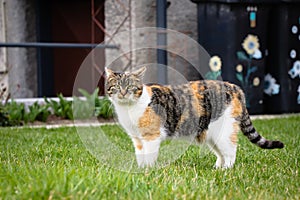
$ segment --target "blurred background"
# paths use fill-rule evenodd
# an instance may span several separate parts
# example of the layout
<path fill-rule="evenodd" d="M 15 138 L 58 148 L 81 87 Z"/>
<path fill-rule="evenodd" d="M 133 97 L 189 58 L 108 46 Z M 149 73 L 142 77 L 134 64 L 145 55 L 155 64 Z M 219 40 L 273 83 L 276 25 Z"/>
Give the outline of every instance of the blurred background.
<path fill-rule="evenodd" d="M 61 93 L 65 96 L 71 96 L 77 73 L 82 63 L 89 63 L 90 68 L 86 70 L 85 89 L 92 91 L 95 84 L 101 89 L 99 95 L 103 95 L 104 76 L 103 72 L 105 66 L 123 70 L 137 67 L 145 63 L 156 63 L 171 66 L 189 80 L 204 79 L 215 79 L 229 81 L 241 86 L 247 96 L 247 106 L 251 114 L 300 112 L 300 1 L 292 0 L 170 0 L 55 0 L 48 1 L 42 0 L 0 0 L 0 73 L 1 87 L 7 88 L 6 93 L 10 93 L 13 98 L 51 97 Z M 152 42 L 172 48 L 168 43 L 168 34 L 157 33 L 157 41 L 150 40 L 143 34 L 131 34 L 132 30 L 144 27 L 157 27 L 175 30 L 192 38 L 205 48 L 210 56 L 202 65 L 196 66 L 202 73 L 195 73 L 195 68 L 181 56 L 173 54 L 167 51 L 154 49 L 146 49 L 134 50 L 137 44 L 143 42 Z M 169 72 L 165 69 L 153 74 L 161 82 L 168 82 L 163 78 L 173 79 L 169 76 L 160 76 Z M 200 56 L 187 46 L 182 46 L 182 51 L 195 57 Z M 96 55 L 87 57 L 95 46 L 99 43 L 103 44 L 97 48 Z M 126 31 L 123 39 L 116 38 L 116 35 Z"/>

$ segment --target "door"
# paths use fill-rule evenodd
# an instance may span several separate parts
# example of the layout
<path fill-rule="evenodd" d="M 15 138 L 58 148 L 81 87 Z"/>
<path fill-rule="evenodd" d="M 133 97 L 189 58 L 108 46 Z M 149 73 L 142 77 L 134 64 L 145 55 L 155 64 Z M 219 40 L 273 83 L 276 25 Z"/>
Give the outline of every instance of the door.
<path fill-rule="evenodd" d="M 39 36 L 39 41 L 45 42 L 66 43 L 101 43 L 104 39 L 104 33 L 98 27 L 92 28 L 93 24 L 91 12 L 92 10 L 92 5 L 91 1 L 83 0 L 53 0 L 49 1 L 44 1 L 38 5 L 39 29 L 41 29 Z M 76 76 L 79 69 L 86 56 L 91 52 L 92 48 L 54 48 L 52 49 L 44 49 L 39 53 L 43 56 L 39 56 L 40 70 L 39 76 L 42 87 L 39 91 L 40 96 L 55 96 L 61 92 L 64 96 L 71 96 L 73 92 L 73 87 Z M 92 87 L 102 74 L 105 62 L 104 54 L 104 50 L 97 52 L 98 59 L 97 66 L 90 66 L 91 68 L 87 71 L 86 80 L 83 89 L 90 91 L 94 89 Z M 94 0 L 95 5 L 93 9 L 98 9 L 97 19 L 104 28 L 104 0 Z M 98 84 L 100 88 L 100 91 L 103 91 L 103 79 L 102 77 Z"/>

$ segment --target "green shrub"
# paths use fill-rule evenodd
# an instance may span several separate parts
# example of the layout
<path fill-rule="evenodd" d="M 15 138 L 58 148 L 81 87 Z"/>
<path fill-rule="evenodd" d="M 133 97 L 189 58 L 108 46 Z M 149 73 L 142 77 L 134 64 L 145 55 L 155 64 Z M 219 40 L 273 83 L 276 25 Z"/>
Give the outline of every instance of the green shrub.
<path fill-rule="evenodd" d="M 35 103 L 28 107 L 29 112 L 25 112 L 24 119 L 25 123 L 29 122 L 33 122 L 37 120 L 39 121 L 46 122 L 46 121 L 48 117 L 51 113 L 49 110 L 49 105 L 47 104 L 40 104 L 37 102 L 35 102 Z"/>
<path fill-rule="evenodd" d="M 100 117 L 102 117 L 106 119 L 114 117 L 113 116 L 113 107 L 110 101 L 107 97 L 104 97 L 101 99 L 98 98 L 98 101 L 95 102 L 95 116 Z"/>
<path fill-rule="evenodd" d="M 86 91 L 82 89 L 79 89 L 79 92 L 87 99 L 83 100 L 79 99 L 81 98 L 75 97 L 74 96 L 73 109 L 74 113 L 74 117 L 77 119 L 88 119 L 95 116 L 94 112 L 95 104 L 96 103 L 98 99 L 98 94 L 99 90 L 98 88 L 91 94 L 90 94 Z"/>
<path fill-rule="evenodd" d="M 0 126 L 12 126 L 12 124 L 9 118 L 9 115 L 8 114 L 4 109 L 2 105 L 0 108 Z"/>
<path fill-rule="evenodd" d="M 55 116 L 61 117 L 65 119 L 73 119 L 72 102 L 73 101 L 70 101 L 66 100 L 62 94 L 60 94 L 58 95 L 59 101 L 51 100 L 50 100 L 46 98 L 45 97 L 45 101 L 48 105 L 50 109 L 51 108 Z"/>
<path fill-rule="evenodd" d="M 99 98 L 98 93 L 99 93 L 99 89 L 98 88 L 91 94 L 86 91 L 82 89 L 79 89 L 79 91 L 86 99 L 87 100 L 82 100 L 77 97 L 74 97 L 73 107 L 74 117 L 74 118 L 79 119 L 87 119 L 93 117 L 101 117 L 107 119 L 107 118 L 111 118 L 113 116 L 113 112 L 112 108 L 111 103 L 106 97 L 102 98 Z"/>
<path fill-rule="evenodd" d="M 49 109 L 48 105 L 41 105 L 36 102 L 28 107 L 28 111 L 25 110 L 25 106 L 24 103 L 17 103 L 16 101 L 12 100 L 1 106 L 0 121 L 1 119 L 0 125 L 3 126 L 14 126 L 18 125 L 27 124 L 28 122 L 41 121 L 45 122 L 51 113 Z"/>
<path fill-rule="evenodd" d="M 64 119 L 88 119 L 92 117 L 95 117 L 107 119 L 113 117 L 113 109 L 110 101 L 105 97 L 101 98 L 98 96 L 99 90 L 97 87 L 93 93 L 89 93 L 83 89 L 79 89 L 79 92 L 85 97 L 85 101 L 75 96 L 73 102 L 69 101 L 61 94 L 58 95 L 59 100 L 57 101 L 51 99 L 45 98 L 45 104 L 39 104 L 38 102 L 34 102 L 32 105 L 28 106 L 28 110 L 26 111 L 24 103 L 18 103 L 12 99 L 11 101 L 2 101 L 0 108 L 0 126 L 13 126 L 26 124 L 30 122 L 39 121 L 46 122 L 49 115 L 53 114 Z"/>
<path fill-rule="evenodd" d="M 3 123 L 7 123 L 8 126 L 22 125 L 24 122 L 25 110 L 25 106 L 22 102 L 21 104 L 14 101 L 14 100 L 10 100 L 12 101 L 5 103 L 7 104 L 2 105 L 3 107 L 4 113 L 7 113 L 8 119 L 9 121 Z"/>

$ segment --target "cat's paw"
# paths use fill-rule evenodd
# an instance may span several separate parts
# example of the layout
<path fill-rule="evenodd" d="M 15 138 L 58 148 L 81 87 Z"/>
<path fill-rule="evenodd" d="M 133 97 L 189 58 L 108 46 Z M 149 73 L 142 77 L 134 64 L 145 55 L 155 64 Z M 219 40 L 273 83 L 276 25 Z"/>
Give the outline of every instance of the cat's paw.
<path fill-rule="evenodd" d="M 158 152 L 153 153 L 143 154 L 138 154 L 136 155 L 138 166 L 141 168 L 149 167 L 153 167 L 156 163 L 156 161 L 158 156 Z"/>
<path fill-rule="evenodd" d="M 215 169 L 223 168 L 222 167 L 222 166 L 224 162 L 222 158 L 220 157 L 218 157 L 215 164 Z"/>

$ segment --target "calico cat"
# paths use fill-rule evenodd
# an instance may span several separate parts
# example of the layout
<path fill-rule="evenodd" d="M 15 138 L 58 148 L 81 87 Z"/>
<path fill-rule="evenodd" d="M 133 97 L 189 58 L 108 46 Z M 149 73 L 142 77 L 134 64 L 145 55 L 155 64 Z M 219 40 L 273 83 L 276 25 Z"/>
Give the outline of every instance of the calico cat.
<path fill-rule="evenodd" d="M 119 122 L 131 138 L 134 145 L 138 166 L 142 167 L 154 165 L 158 156 L 160 144 L 163 140 L 169 137 L 192 136 L 200 143 L 206 143 L 217 157 L 215 168 L 231 168 L 235 162 L 237 149 L 238 131 L 241 130 L 246 137 L 253 143 L 262 148 L 267 149 L 283 148 L 284 144 L 279 141 L 271 141 L 266 139 L 259 134 L 253 126 L 245 105 L 245 98 L 242 91 L 238 86 L 225 82 L 209 80 L 195 81 L 184 84 L 178 85 L 143 84 L 142 80 L 146 70 L 146 66 L 133 72 L 127 72 L 119 73 L 106 68 L 106 93 L 114 106 Z"/>

